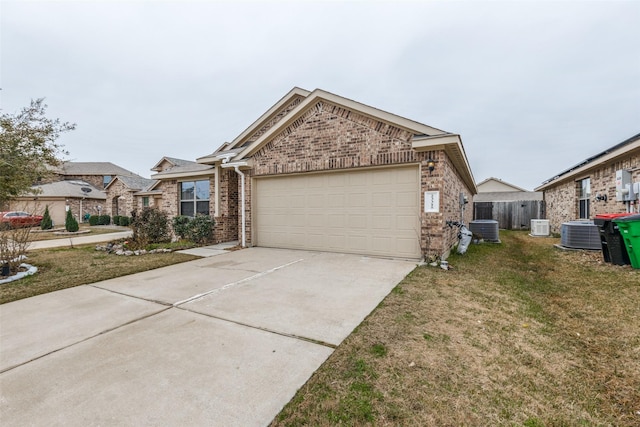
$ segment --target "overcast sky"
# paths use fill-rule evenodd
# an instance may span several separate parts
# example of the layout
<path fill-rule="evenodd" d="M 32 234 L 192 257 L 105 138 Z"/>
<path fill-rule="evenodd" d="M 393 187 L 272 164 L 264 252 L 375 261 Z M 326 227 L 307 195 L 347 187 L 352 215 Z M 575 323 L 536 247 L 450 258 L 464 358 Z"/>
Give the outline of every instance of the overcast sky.
<path fill-rule="evenodd" d="M 493 176 L 530 190 L 563 170 L 640 132 L 640 1 L 503 2 L 463 1 L 312 2 L 128 1 L 88 2 L 1 0 L 1 112 L 15 113 L 35 98 L 46 98 L 49 117 L 76 123 L 78 128 L 59 139 L 74 161 L 109 161 L 149 178 L 151 168 L 164 156 L 194 160 L 213 151 L 223 142 L 232 140 L 295 85 L 308 90 L 319 88 L 461 136 L 476 182 Z"/>

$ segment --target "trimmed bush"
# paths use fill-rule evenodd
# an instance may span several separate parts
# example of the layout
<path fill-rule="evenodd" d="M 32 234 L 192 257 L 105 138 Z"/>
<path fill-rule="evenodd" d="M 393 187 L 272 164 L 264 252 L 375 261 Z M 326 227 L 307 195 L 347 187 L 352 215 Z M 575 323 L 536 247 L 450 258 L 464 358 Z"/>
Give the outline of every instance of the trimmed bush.
<path fill-rule="evenodd" d="M 120 220 L 121 216 L 117 215 L 115 215 L 112 217 L 112 221 L 114 225 L 120 225 Z"/>
<path fill-rule="evenodd" d="M 188 239 L 188 234 L 190 219 L 190 217 L 184 216 L 177 216 L 173 218 L 172 224 L 175 235 L 181 239 Z"/>
<path fill-rule="evenodd" d="M 44 230 L 48 230 L 53 228 L 53 223 L 49 212 L 48 205 L 47 205 L 44 212 L 42 221 L 41 222 L 41 229 Z"/>
<path fill-rule="evenodd" d="M 156 208 L 145 207 L 139 212 L 132 216 L 130 225 L 133 230 L 133 240 L 137 248 L 143 248 L 152 243 L 170 242 L 171 237 L 168 217 L 166 213 Z"/>
<path fill-rule="evenodd" d="M 198 215 L 190 221 L 189 225 L 189 229 L 188 238 L 196 243 L 203 244 L 211 242 L 213 240 L 214 220 L 210 216 L 206 215 Z"/>
<path fill-rule="evenodd" d="M 65 228 L 67 232 L 77 232 L 79 229 L 79 225 L 77 221 L 73 216 L 71 210 L 68 210 L 66 214 L 65 224 Z"/>
<path fill-rule="evenodd" d="M 198 215 L 194 218 L 182 216 L 173 217 L 173 225 L 174 232 L 179 238 L 189 240 L 199 244 L 204 244 L 213 241 L 213 234 L 215 222 L 209 215 Z"/>
<path fill-rule="evenodd" d="M 130 218 L 126 216 L 121 216 L 119 220 L 119 225 L 122 226 L 129 226 L 130 224 Z"/>
<path fill-rule="evenodd" d="M 89 218 L 89 224 L 90 226 L 94 226 L 98 225 L 99 221 L 99 216 L 97 215 L 91 215 Z"/>
<path fill-rule="evenodd" d="M 98 221 L 98 225 L 110 225 L 111 221 L 111 217 L 108 215 L 100 215 Z"/>

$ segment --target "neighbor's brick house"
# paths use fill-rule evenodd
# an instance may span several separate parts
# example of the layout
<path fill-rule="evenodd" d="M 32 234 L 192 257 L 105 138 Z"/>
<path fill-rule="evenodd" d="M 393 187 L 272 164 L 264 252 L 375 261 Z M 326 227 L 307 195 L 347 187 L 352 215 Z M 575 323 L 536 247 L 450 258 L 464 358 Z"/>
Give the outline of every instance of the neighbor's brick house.
<path fill-rule="evenodd" d="M 36 194 L 25 194 L 12 200 L 7 207 L 12 210 L 22 210 L 43 215 L 44 210 L 48 206 L 54 225 L 64 225 L 67 207 L 78 221 L 82 221 L 87 214 L 94 215 L 106 212 L 108 207 L 105 189 L 117 176 L 133 179 L 143 179 L 134 173 L 112 163 L 108 162 L 64 162 L 49 176 L 35 184 L 32 188 L 36 190 Z"/>
<path fill-rule="evenodd" d="M 218 241 L 243 240 L 248 245 L 323 250 L 399 257 L 446 256 L 457 240 L 457 230 L 446 226 L 446 220 L 471 220 L 472 207 L 460 202 L 462 194 L 469 201 L 476 192 L 475 183 L 459 136 L 320 90 L 310 91 L 294 88 L 230 143 L 225 143 L 213 153 L 198 159 L 196 164 L 171 165 L 165 170 L 158 164 L 159 172 L 152 177 L 160 182 L 153 188 L 162 192 L 162 209 L 174 215 L 208 211 L 216 220 L 216 237 Z M 245 217 L 243 234 L 242 220 L 243 212 Z"/>
<path fill-rule="evenodd" d="M 600 153 L 589 158 L 549 179 L 535 190 L 543 192 L 546 205 L 547 217 L 550 222 L 551 231 L 558 233 L 562 223 L 577 219 L 593 219 L 596 215 L 607 213 L 640 212 L 637 198 L 634 202 L 616 201 L 616 171 L 623 170 L 630 172 L 632 182 L 640 182 L 640 133 L 630 138 Z"/>

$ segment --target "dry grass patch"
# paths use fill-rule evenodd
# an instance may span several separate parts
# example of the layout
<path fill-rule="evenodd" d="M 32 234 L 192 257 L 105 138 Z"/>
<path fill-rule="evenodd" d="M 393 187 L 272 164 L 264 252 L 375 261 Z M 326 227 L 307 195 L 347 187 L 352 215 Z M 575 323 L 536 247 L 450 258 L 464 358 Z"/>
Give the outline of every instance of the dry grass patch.
<path fill-rule="evenodd" d="M 425 425 L 449 426 L 472 425 L 521 426 L 635 426 L 640 424 L 640 307 L 640 271 L 601 263 L 599 253 L 563 252 L 552 247 L 557 239 L 537 239 L 520 232 L 503 232 L 501 245 L 472 245 L 466 256 L 452 256 L 449 260 L 454 269 L 446 271 L 431 267 L 419 267 L 408 276 L 334 353 L 284 409 L 271 425 Z"/>
<path fill-rule="evenodd" d="M 37 266 L 39 270 L 37 274 L 17 281 L 0 285 L 0 304 L 58 290 L 122 276 L 192 260 L 199 257 L 176 253 L 149 254 L 142 256 L 132 256 L 128 257 L 112 255 L 95 250 L 94 246 L 83 246 L 85 247 L 66 248 L 32 251 L 28 255 L 28 263 Z"/>

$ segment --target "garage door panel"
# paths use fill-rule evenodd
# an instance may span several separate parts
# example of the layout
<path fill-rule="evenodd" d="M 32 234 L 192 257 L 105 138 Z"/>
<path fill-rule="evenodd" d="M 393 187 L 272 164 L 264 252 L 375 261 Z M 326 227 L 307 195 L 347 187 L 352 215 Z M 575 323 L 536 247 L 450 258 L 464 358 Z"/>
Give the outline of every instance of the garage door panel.
<path fill-rule="evenodd" d="M 396 207 L 417 207 L 418 203 L 415 196 L 415 192 L 400 192 L 396 194 Z"/>
<path fill-rule="evenodd" d="M 413 217 L 411 216 L 406 216 L 398 215 L 394 217 L 395 221 L 395 230 L 400 231 L 415 231 L 416 229 L 412 224 L 413 220 L 412 222 Z"/>
<path fill-rule="evenodd" d="M 262 246 L 321 250 L 389 256 L 417 258 L 421 256 L 419 244 L 419 175 L 417 166 L 410 167 L 386 168 L 315 174 L 303 174 L 280 177 L 256 178 L 254 184 L 253 224 L 255 244 Z"/>
<path fill-rule="evenodd" d="M 381 207 L 391 207 L 395 205 L 395 200 L 394 195 L 390 192 L 380 192 L 372 195 L 372 205 L 374 208 Z"/>

